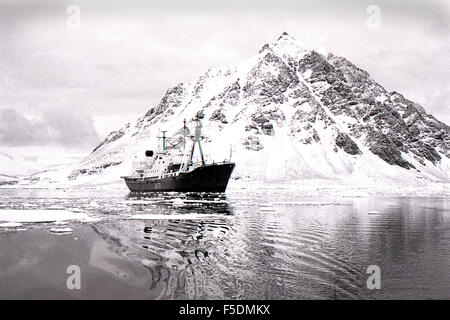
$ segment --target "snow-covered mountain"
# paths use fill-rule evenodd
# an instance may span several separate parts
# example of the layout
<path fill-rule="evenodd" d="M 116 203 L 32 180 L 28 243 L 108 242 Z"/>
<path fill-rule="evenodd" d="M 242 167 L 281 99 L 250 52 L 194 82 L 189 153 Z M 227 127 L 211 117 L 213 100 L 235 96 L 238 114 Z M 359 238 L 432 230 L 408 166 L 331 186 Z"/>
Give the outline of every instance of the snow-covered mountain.
<path fill-rule="evenodd" d="M 0 151 L 0 165 L 2 169 L 6 167 L 8 168 L 12 165 L 10 164 L 15 162 L 15 159 L 7 153 Z M 0 186 L 3 185 L 7 185 L 11 184 L 16 183 L 18 179 L 15 176 L 11 175 L 7 175 L 0 171 Z"/>
<path fill-rule="evenodd" d="M 73 183 L 113 181 L 130 172 L 133 160 L 144 155 L 145 150 L 158 148 L 157 138 L 162 130 L 167 130 L 167 135 L 175 140 L 186 118 L 189 126 L 197 116 L 202 119 L 204 133 L 208 138 L 204 145 L 212 160 L 219 161 L 229 157 L 231 145 L 233 159 L 237 164 L 233 178 L 280 180 L 311 178 L 336 178 L 375 179 L 384 178 L 396 180 L 414 179 L 450 181 L 449 127 L 429 114 L 419 105 L 403 97 L 400 93 L 387 91 L 365 72 L 344 58 L 330 54 L 325 56 L 314 51 L 305 51 L 289 34 L 283 33 L 275 43 L 264 45 L 256 56 L 236 64 L 210 69 L 194 82 L 186 84 L 182 83 L 168 90 L 158 105 L 150 109 L 144 116 L 116 131 L 110 133 L 82 162 L 59 171 L 46 173 L 34 178 L 41 181 L 67 180 Z"/>

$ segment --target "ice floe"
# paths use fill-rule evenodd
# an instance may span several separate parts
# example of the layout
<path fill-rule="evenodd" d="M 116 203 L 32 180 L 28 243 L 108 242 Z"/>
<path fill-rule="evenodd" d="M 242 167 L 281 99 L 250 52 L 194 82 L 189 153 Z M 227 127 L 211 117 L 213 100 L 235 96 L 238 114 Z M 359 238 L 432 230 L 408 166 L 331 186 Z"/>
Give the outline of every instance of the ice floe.
<path fill-rule="evenodd" d="M 210 204 L 227 204 L 228 202 L 224 200 L 183 200 L 184 203 L 193 203 Z"/>
<path fill-rule="evenodd" d="M 66 225 L 70 222 L 66 221 L 55 221 L 54 224 L 57 225 Z"/>
<path fill-rule="evenodd" d="M 94 208 L 98 208 L 101 206 L 95 201 L 91 201 L 88 206 Z"/>
<path fill-rule="evenodd" d="M 261 207 L 260 206 L 259 211 L 275 211 L 275 208 L 271 207 Z"/>
<path fill-rule="evenodd" d="M 71 211 L 65 210 L 32 210 L 10 209 L 0 209 L 0 222 L 7 222 L 30 223 L 49 222 L 69 220 L 90 221 L 96 220 L 96 218 L 91 217 L 84 213 L 76 213 Z"/>
<path fill-rule="evenodd" d="M 59 234 L 65 233 L 65 234 L 73 232 L 73 230 L 74 229 L 66 227 L 68 228 L 52 228 L 51 227 L 50 232 L 55 233 L 61 233 Z"/>
<path fill-rule="evenodd" d="M 273 205 L 278 206 L 315 206 L 334 205 L 349 205 L 346 203 L 334 202 L 330 202 L 310 201 L 297 201 L 293 202 L 291 201 L 288 201 L 284 202 L 274 202 Z"/>
<path fill-rule="evenodd" d="M 20 227 L 24 226 L 20 223 L 16 222 L 8 222 L 4 223 L 0 223 L 0 228 L 14 228 Z"/>
<path fill-rule="evenodd" d="M 47 206 L 46 210 L 64 210 L 65 208 L 61 206 L 53 205 L 48 207 Z"/>
<path fill-rule="evenodd" d="M 145 205 L 152 204 L 152 201 L 146 200 L 127 200 L 122 202 L 123 204 L 132 205 Z"/>
<path fill-rule="evenodd" d="M 21 205 L 26 208 L 30 207 L 30 208 L 34 207 L 38 207 L 39 205 L 36 204 L 24 203 Z"/>
<path fill-rule="evenodd" d="M 230 218 L 231 216 L 212 214 L 203 214 L 192 213 L 188 214 L 170 214 L 172 215 L 164 214 L 137 214 L 126 218 L 132 220 L 196 220 L 217 219 L 221 219 Z"/>
<path fill-rule="evenodd" d="M 175 207 L 181 207 L 185 205 L 184 201 L 182 200 L 184 199 L 178 198 L 177 198 L 173 200 L 172 205 Z"/>

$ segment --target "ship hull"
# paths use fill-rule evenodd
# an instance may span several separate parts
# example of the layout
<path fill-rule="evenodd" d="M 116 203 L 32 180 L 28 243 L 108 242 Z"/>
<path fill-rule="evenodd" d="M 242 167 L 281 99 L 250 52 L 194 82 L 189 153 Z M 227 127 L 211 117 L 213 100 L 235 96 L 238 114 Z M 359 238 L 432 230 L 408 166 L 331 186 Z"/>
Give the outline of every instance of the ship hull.
<path fill-rule="evenodd" d="M 225 192 L 228 182 L 235 165 L 234 163 L 223 163 L 221 164 L 215 164 L 203 165 L 188 172 L 181 172 L 177 175 L 160 178 L 148 178 L 124 177 L 125 182 L 130 191 L 135 192 L 163 192 L 167 191 L 186 192 Z"/>

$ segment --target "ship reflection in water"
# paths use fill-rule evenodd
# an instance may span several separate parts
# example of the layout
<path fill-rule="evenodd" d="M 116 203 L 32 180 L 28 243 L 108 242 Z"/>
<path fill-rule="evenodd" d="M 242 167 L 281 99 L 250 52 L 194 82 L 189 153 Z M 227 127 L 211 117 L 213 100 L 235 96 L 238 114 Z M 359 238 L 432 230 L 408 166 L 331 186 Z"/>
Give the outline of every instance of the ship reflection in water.
<path fill-rule="evenodd" d="M 215 260 L 214 253 L 217 246 L 226 246 L 226 237 L 234 217 L 228 201 L 225 196 L 217 194 L 208 195 L 190 194 L 183 198 L 183 204 L 177 204 L 177 201 L 166 202 L 175 196 L 148 195 L 135 197 L 131 193 L 129 198 L 136 212 L 153 212 L 146 215 L 146 220 L 130 220 L 124 221 L 116 220 L 97 225 L 94 229 L 109 245 L 110 250 L 148 269 L 148 278 L 144 280 L 154 299 L 182 298 L 195 299 L 220 298 L 225 296 L 221 291 L 219 283 L 213 283 L 214 273 L 219 273 Z M 110 265 L 106 268 L 113 270 L 113 274 L 128 274 L 128 271 L 118 271 L 116 266 Z M 148 205 L 143 198 L 154 202 L 153 208 L 149 209 Z M 112 261 L 103 257 L 102 261 Z M 174 200 L 179 200 L 178 194 Z M 157 219 L 152 218 L 156 213 Z"/>
<path fill-rule="evenodd" d="M 0 194 L 0 218 L 2 209 L 20 209 L 24 206 L 76 208 L 102 219 L 96 222 L 68 222 L 73 233 L 55 234 L 49 231 L 55 226 L 52 222 L 24 224 L 22 229 L 0 228 L 0 298 L 40 298 L 201 299 L 227 298 L 260 299 L 326 299 L 450 298 L 450 247 L 450 201 L 445 198 L 415 198 L 304 196 L 288 190 L 259 189 L 255 190 L 230 189 L 226 196 L 219 194 L 195 194 L 159 193 L 143 196 L 131 194 L 124 198 L 123 193 L 96 191 L 95 199 L 89 191 L 3 190 Z M 68 265 L 78 265 L 81 271 L 81 290 L 66 289 Z M 367 289 L 367 267 L 375 264 L 381 268 L 381 290 Z"/>

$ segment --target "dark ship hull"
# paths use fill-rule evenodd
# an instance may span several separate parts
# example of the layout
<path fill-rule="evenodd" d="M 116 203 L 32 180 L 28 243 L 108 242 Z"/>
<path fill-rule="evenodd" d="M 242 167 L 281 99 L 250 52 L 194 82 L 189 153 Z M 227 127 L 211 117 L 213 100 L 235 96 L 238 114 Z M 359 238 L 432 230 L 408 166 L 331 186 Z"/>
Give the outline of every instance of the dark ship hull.
<path fill-rule="evenodd" d="M 188 172 L 180 172 L 176 174 L 168 174 L 162 178 L 150 178 L 124 177 L 127 187 L 133 192 L 161 192 L 165 191 L 188 192 L 225 192 L 229 179 L 236 164 L 229 162 L 225 163 L 217 164 L 209 164 L 200 166 Z"/>

